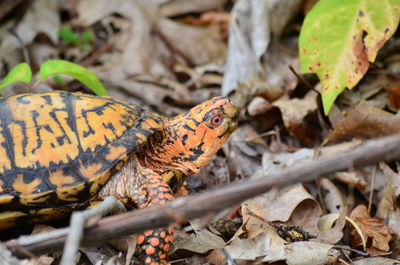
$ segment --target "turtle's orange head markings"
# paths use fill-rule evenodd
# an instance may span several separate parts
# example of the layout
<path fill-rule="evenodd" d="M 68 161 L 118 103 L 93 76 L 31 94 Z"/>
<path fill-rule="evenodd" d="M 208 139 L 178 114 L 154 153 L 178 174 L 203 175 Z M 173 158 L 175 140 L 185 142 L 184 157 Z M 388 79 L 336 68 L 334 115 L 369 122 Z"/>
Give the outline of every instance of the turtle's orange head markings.
<path fill-rule="evenodd" d="M 196 106 L 186 113 L 175 117 L 166 122 L 166 131 L 170 135 L 165 138 L 169 139 L 170 151 L 166 153 L 164 159 L 173 163 L 173 167 L 180 169 L 186 174 L 192 174 L 198 172 L 201 167 L 208 163 L 232 132 L 237 126 L 238 111 L 231 101 L 225 97 L 217 97 L 200 104 Z"/>

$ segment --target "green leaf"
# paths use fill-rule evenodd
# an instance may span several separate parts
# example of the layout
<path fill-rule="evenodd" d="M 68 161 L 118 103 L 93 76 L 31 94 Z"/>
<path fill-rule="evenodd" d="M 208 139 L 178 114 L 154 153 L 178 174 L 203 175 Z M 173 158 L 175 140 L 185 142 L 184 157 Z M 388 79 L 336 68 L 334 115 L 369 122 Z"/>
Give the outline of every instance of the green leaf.
<path fill-rule="evenodd" d="M 307 15 L 303 23 L 299 40 L 299 48 L 301 69 L 301 73 L 316 73 L 321 81 L 322 85 L 322 98 L 325 114 L 328 113 L 336 98 L 346 87 L 350 89 L 356 85 L 368 69 L 369 63 L 374 61 L 378 51 L 393 34 L 398 26 L 400 15 L 400 0 L 320 0 Z"/>
<path fill-rule="evenodd" d="M 82 34 L 83 43 L 88 43 L 92 42 L 93 38 L 93 34 L 92 31 L 88 29 L 89 30 L 85 30 Z"/>
<path fill-rule="evenodd" d="M 40 80 L 44 79 L 51 75 L 62 74 L 68 75 L 78 80 L 84 84 L 88 87 L 95 93 L 98 95 L 107 95 L 107 92 L 103 85 L 99 79 L 96 75 L 85 68 L 79 65 L 63 60 L 49 60 L 41 65 L 40 72 Z"/>
<path fill-rule="evenodd" d="M 59 84 L 63 86 L 67 86 L 68 84 L 68 83 L 64 78 L 59 75 L 54 75 L 53 78 L 54 81 Z"/>
<path fill-rule="evenodd" d="M 22 82 L 26 84 L 30 84 L 32 77 L 32 72 L 29 65 L 26 63 L 21 63 L 17 65 L 8 73 L 0 84 L 0 91 L 5 87 L 14 83 L 18 82 Z"/>
<path fill-rule="evenodd" d="M 66 44 L 77 43 L 75 42 L 79 41 L 79 38 L 76 32 L 73 31 L 72 28 L 68 27 L 64 28 L 59 29 L 58 34 L 61 38 L 62 42 L 63 42 Z"/>

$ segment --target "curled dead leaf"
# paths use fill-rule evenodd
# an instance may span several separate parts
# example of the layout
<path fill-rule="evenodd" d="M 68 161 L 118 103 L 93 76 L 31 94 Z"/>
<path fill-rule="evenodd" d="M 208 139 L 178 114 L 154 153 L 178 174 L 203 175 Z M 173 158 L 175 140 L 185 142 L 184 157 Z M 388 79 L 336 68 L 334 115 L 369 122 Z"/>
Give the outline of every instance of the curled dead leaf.
<path fill-rule="evenodd" d="M 386 253 L 390 251 L 389 244 L 393 242 L 396 238 L 396 234 L 385 224 L 380 220 L 375 218 L 371 218 L 365 205 L 358 205 L 351 213 L 349 217 L 355 221 L 362 231 L 366 239 L 366 247 L 365 251 L 369 253 L 374 255 Z M 353 248 L 358 248 L 362 247 L 362 243 L 358 234 L 352 226 L 350 226 L 350 243 Z"/>

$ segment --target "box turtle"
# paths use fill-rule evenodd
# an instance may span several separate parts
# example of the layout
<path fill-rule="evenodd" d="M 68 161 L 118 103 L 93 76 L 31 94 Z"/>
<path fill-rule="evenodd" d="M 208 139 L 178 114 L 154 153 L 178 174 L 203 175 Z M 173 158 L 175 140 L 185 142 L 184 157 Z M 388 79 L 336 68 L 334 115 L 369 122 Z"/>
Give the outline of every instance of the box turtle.
<path fill-rule="evenodd" d="M 238 111 L 228 98 L 217 97 L 196 106 L 186 113 L 167 119 L 129 103 L 110 97 L 93 96 L 79 93 L 59 92 L 18 95 L 0 99 L 0 229 L 30 222 L 38 222 L 62 217 L 74 210 L 84 208 L 89 202 L 100 201 L 110 194 L 130 207 L 141 208 L 157 204 L 164 204 L 173 199 L 173 194 L 183 182 L 183 176 L 194 174 L 212 158 L 237 125 Z M 166 264 L 173 230 L 164 228 L 143 232 L 138 239 L 143 264 Z"/>

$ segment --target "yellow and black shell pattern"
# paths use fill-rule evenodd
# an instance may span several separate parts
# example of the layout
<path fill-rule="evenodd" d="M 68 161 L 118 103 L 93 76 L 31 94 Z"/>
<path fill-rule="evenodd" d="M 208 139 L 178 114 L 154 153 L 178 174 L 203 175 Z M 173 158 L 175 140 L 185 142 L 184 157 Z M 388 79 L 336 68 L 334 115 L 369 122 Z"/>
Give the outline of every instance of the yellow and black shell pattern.
<path fill-rule="evenodd" d="M 118 168 L 128 159 L 130 155 L 143 145 L 152 134 L 164 127 L 161 117 L 132 104 L 109 97 L 99 97 L 79 93 L 59 92 L 51 92 L 42 94 L 23 94 L 0 99 L 0 212 L 14 210 L 59 207 L 85 202 L 98 193 L 101 188 Z"/>

